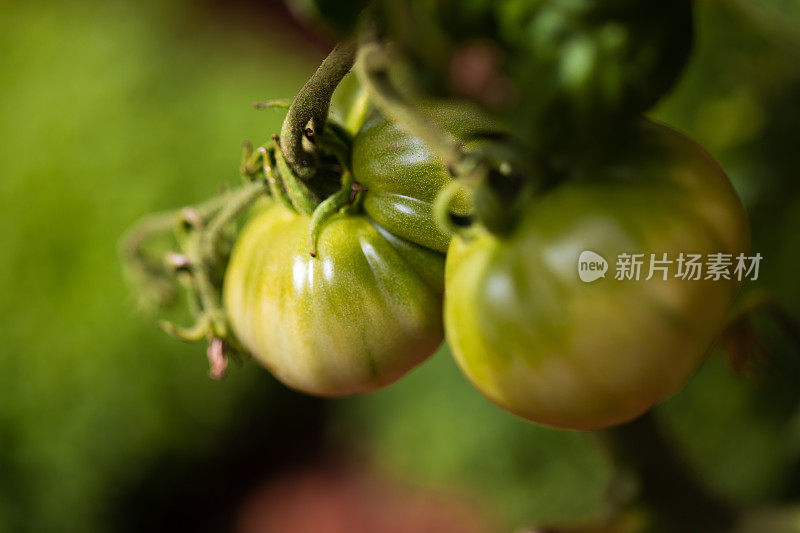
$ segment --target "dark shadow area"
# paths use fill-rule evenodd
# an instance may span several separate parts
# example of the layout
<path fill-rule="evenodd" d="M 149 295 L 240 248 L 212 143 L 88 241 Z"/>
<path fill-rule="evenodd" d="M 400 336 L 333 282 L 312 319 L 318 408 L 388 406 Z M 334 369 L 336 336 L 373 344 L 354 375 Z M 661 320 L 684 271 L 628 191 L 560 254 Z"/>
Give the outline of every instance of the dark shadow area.
<path fill-rule="evenodd" d="M 220 434 L 207 449 L 198 454 L 168 453 L 153 458 L 142 471 L 137 482 L 120 490 L 110 506 L 108 521 L 117 532 L 174 531 L 201 533 L 231 531 L 238 507 L 247 494 L 263 483 L 298 465 L 313 461 L 323 450 L 325 411 L 325 401 L 293 392 L 278 384 L 265 373 L 263 382 L 247 393 L 236 412 L 238 416 L 220 429 Z"/>

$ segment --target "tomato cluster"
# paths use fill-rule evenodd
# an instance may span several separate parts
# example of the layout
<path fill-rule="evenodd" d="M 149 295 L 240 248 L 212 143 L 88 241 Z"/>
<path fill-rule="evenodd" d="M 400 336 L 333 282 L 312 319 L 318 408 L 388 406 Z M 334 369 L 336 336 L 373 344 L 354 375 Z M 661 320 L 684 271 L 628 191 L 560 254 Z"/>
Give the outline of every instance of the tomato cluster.
<path fill-rule="evenodd" d="M 691 4 L 682 0 L 651 6 L 625 0 L 603 3 L 555 0 L 548 2 L 469 2 L 469 10 L 446 0 L 380 1 L 367 10 L 354 74 L 339 80 L 332 110 L 304 116 L 293 109 L 280 138 L 248 156 L 243 173 L 269 191 L 251 211 L 227 263 L 219 301 L 226 323 L 201 330 L 252 355 L 288 386 L 315 395 L 336 396 L 373 391 L 395 381 L 434 352 L 445 336 L 460 369 L 486 397 L 509 411 L 541 424 L 577 430 L 604 427 L 630 420 L 677 391 L 689 380 L 718 334 L 741 282 L 734 277 L 688 281 L 671 276 L 644 276 L 637 280 L 613 277 L 614 260 L 621 255 L 742 254 L 749 250 L 749 232 L 745 211 L 724 172 L 704 150 L 681 133 L 640 115 L 673 84 L 691 46 Z M 499 102 L 451 77 L 458 54 L 475 44 L 499 49 L 502 69 L 494 74 L 513 83 Z M 586 251 L 611 263 L 609 275 L 588 282 L 579 276 L 579 257 Z M 313 77 L 293 106 L 321 99 Z M 343 10 L 332 24 L 346 34 L 356 24 L 342 23 Z M 324 63 L 315 76 L 348 69 Z M 354 58 L 354 52 L 338 48 L 337 57 Z M 412 14 L 422 14 L 416 24 L 402 24 Z"/>
<path fill-rule="evenodd" d="M 629 420 L 678 390 L 695 371 L 718 332 L 739 284 L 738 280 L 615 280 L 611 275 L 592 284 L 582 283 L 577 274 L 578 256 L 586 249 L 610 259 L 622 253 L 739 253 L 748 250 L 748 230 L 745 214 L 736 194 L 720 167 L 695 143 L 667 126 L 643 119 L 631 124 L 625 144 L 577 161 L 567 176 L 528 195 L 518 221 L 509 232 L 495 234 L 474 218 L 473 196 L 459 193 L 450 203 L 450 212 L 472 225 L 451 240 L 432 215 L 434 200 L 454 178 L 428 145 L 374 111 L 359 129 L 352 142 L 352 177 L 366 189 L 358 212 L 337 214 L 321 231 L 317 257 L 308 255 L 309 217 L 274 204 L 258 210 L 240 236 L 226 274 L 224 301 L 234 331 L 248 351 L 291 387 L 319 395 L 338 395 L 373 390 L 390 383 L 431 354 L 441 341 L 442 254 L 447 253 L 444 297 L 444 320 L 451 349 L 462 370 L 483 394 L 508 410 L 540 423 L 567 428 L 599 428 Z M 467 105 L 428 106 L 429 117 L 474 147 L 491 144 L 487 121 Z"/>

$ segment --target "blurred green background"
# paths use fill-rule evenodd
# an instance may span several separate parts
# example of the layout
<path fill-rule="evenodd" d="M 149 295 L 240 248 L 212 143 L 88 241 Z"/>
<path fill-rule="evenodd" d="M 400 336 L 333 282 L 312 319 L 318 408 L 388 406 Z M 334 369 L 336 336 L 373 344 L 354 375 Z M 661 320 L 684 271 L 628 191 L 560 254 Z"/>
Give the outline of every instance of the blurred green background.
<path fill-rule="evenodd" d="M 452 495 L 486 520 L 490 531 L 510 531 L 542 524 L 570 528 L 616 520 L 610 531 L 662 518 L 635 503 L 637 494 L 655 503 L 682 531 L 701 530 L 704 511 L 730 514 L 741 531 L 800 531 L 800 357 L 790 335 L 763 317 L 757 324 L 764 357 L 749 373 L 734 372 L 722 353 L 715 353 L 689 386 L 646 421 L 617 432 L 580 433 L 549 430 L 528 424 L 491 405 L 467 384 L 445 350 L 389 390 L 363 397 L 326 402 L 289 392 L 254 363 L 231 369 L 225 382 L 209 381 L 202 347 L 177 344 L 157 329 L 153 317 L 140 313 L 122 278 L 116 245 L 123 230 L 144 213 L 196 202 L 216 193 L 222 183 L 236 184 L 241 140 L 261 141 L 280 128 L 280 112 L 252 110 L 251 101 L 292 97 L 325 53 L 326 42 L 313 37 L 279 3 L 104 0 L 33 2 L 0 0 L 0 525 L 0 532 L 185 531 L 244 531 L 238 512 L 256 488 L 295 470 L 333 463 L 375 472 L 397 486 Z M 764 256 L 760 280 L 745 287 L 770 289 L 796 316 L 800 308 L 800 0 L 707 0 L 698 2 L 697 47 L 683 81 L 653 114 L 692 135 L 720 160 L 743 197 L 752 220 L 755 250 Z M 654 465 L 679 465 L 666 478 Z M 662 438 L 652 445 L 646 440 L 656 430 Z"/>

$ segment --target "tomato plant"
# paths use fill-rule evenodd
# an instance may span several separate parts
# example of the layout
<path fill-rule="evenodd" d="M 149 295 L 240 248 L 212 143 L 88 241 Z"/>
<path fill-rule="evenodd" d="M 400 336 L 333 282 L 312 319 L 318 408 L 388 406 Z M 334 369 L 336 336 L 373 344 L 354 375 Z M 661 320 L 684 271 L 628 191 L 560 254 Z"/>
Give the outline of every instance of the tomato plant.
<path fill-rule="evenodd" d="M 183 253 L 171 257 L 171 265 L 196 297 L 197 325 L 172 331 L 184 340 L 210 339 L 209 358 L 219 363 L 227 347 L 248 352 L 289 386 L 314 394 L 334 396 L 370 391 L 390 383 L 431 354 L 443 336 L 441 303 L 444 284 L 444 327 L 459 366 L 483 393 L 502 407 L 539 423 L 568 428 L 604 427 L 631 419 L 674 392 L 689 379 L 717 334 L 740 283 L 736 280 L 604 279 L 585 284 L 575 273 L 580 253 L 588 250 L 613 262 L 619 255 L 738 254 L 749 247 L 744 210 L 723 172 L 700 147 L 666 126 L 644 120 L 640 114 L 670 88 L 686 60 L 692 41 L 692 12 L 687 0 L 647 8 L 631 0 L 607 2 L 475 2 L 378 0 L 363 12 L 361 1 L 318 12 L 344 34 L 361 31 L 338 44 L 288 106 L 281 130 L 268 145 L 246 151 L 241 173 L 250 183 L 233 198 L 183 214 Z M 470 64 L 476 79 L 460 79 L 459 54 L 491 43 L 497 62 Z M 473 90 L 494 76 L 509 83 L 501 102 Z M 268 194 L 273 200 L 256 211 L 241 231 L 235 222 L 254 201 Z M 358 12 L 363 24 L 349 24 Z"/>
<path fill-rule="evenodd" d="M 145 244 L 140 232 L 123 250 L 137 265 L 130 272 L 157 292 L 183 285 L 195 324 L 164 327 L 183 340 L 208 340 L 212 376 L 222 376 L 227 355 L 244 354 L 265 367 L 290 388 L 319 396 L 340 396 L 377 390 L 392 383 L 427 358 L 446 336 L 456 364 L 480 393 L 503 409 L 538 424 L 563 429 L 590 430 L 628 423 L 683 387 L 714 345 L 728 351 L 732 369 L 757 369 L 752 311 L 763 304 L 784 323 L 792 322 L 765 296 L 735 300 L 742 281 L 736 261 L 750 260 L 748 222 L 737 195 L 721 168 L 691 139 L 643 115 L 677 83 L 694 41 L 693 0 L 646 3 L 635 0 L 342 0 L 298 0 L 293 3 L 340 40 L 293 98 L 259 105 L 287 110 L 281 127 L 262 147 L 246 146 L 241 170 L 244 184 L 215 199 L 146 224 L 145 231 L 177 225 L 167 260 L 141 261 L 170 237 Z M 726 501 L 716 501 L 695 485 L 660 437 L 664 428 L 651 416 L 602 434 L 596 445 L 614 447 L 598 459 L 608 480 L 591 488 L 600 528 L 673 529 L 665 516 L 703 515 L 695 530 L 728 530 L 739 521 Z M 760 118 L 750 94 L 719 102 L 697 122 L 706 128 L 721 113 Z M 500 469 L 543 477 L 528 448 L 515 446 Z M 694 488 L 688 499 L 663 507 L 659 484 Z M 586 453 L 574 448 L 564 451 L 585 489 L 592 467 L 571 460 Z M 530 427 L 543 458 L 556 443 L 539 437 L 571 434 Z M 514 423 L 468 387 L 462 392 L 486 407 L 486 416 Z M 429 409 L 418 417 L 439 428 L 443 412 Z M 706 269 L 715 255 L 731 267 L 712 276 Z M 530 521 L 522 529 L 559 529 L 559 524 Z M 625 459 L 626 477 L 613 471 L 617 456 Z M 589 254 L 593 276 L 580 269 Z M 472 464 L 487 446 L 472 447 Z M 739 140 L 757 135 L 758 124 Z M 744 189 L 758 197 L 764 187 Z M 407 389 L 419 394 L 421 381 Z M 570 436 L 595 441 L 592 434 Z"/>
<path fill-rule="evenodd" d="M 577 167 L 569 179 L 533 197 L 516 227 L 508 235 L 498 236 L 480 229 L 470 237 L 454 237 L 447 257 L 445 316 L 448 341 L 459 366 L 482 393 L 503 407 L 530 420 L 557 427 L 589 429 L 628 421 L 678 390 L 692 376 L 718 332 L 741 282 L 734 279 L 706 280 L 661 279 L 660 273 L 648 281 L 646 271 L 638 281 L 613 279 L 614 260 L 622 253 L 677 257 L 681 252 L 738 254 L 748 250 L 748 226 L 742 205 L 722 170 L 701 148 L 674 130 L 653 122 L 640 122 L 630 133 L 628 145 Z M 611 261 L 611 274 L 592 283 L 582 283 L 577 274 L 578 256 L 587 249 Z"/>

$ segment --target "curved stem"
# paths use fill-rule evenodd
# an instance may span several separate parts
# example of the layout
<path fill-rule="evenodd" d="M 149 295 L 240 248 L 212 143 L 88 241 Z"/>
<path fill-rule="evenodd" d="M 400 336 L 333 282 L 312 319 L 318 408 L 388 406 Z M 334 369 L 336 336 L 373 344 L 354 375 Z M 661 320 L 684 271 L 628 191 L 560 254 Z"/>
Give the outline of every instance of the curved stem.
<path fill-rule="evenodd" d="M 168 211 L 149 215 L 141 219 L 127 231 L 120 242 L 119 251 L 125 266 L 139 273 L 144 277 L 151 276 L 158 276 L 169 273 L 162 261 L 149 261 L 142 249 L 147 240 L 160 233 L 165 233 L 173 228 L 176 218 L 176 211 Z"/>
<path fill-rule="evenodd" d="M 171 322 L 167 321 L 163 321 L 159 322 L 159 326 L 164 332 L 173 337 L 184 342 L 198 342 L 206 338 L 208 333 L 209 323 L 206 318 L 202 318 L 192 325 L 187 327 L 178 326 Z"/>
<path fill-rule="evenodd" d="M 325 59 L 317 70 L 296 95 L 283 122 L 280 134 L 282 152 L 285 159 L 299 178 L 304 180 L 310 178 L 315 173 L 316 159 L 313 153 L 307 152 L 303 146 L 303 137 L 309 121 L 315 133 L 321 133 L 324 129 L 333 92 L 341 80 L 349 71 L 355 61 L 356 47 L 353 42 L 344 42 L 337 45 Z"/>
<path fill-rule="evenodd" d="M 220 297 L 219 290 L 210 282 L 210 274 L 208 266 L 204 264 L 199 264 L 192 272 L 192 278 L 203 310 L 209 325 L 214 336 L 222 338 L 227 337 L 227 322 L 220 301 Z"/>
<path fill-rule="evenodd" d="M 228 232 L 239 216 L 261 196 L 267 194 L 272 185 L 279 187 L 270 171 L 267 151 L 254 152 L 249 142 L 245 147 L 243 174 L 252 181 L 238 189 L 219 196 L 196 207 L 187 207 L 176 211 L 149 216 L 130 230 L 121 243 L 121 252 L 128 267 L 144 287 L 160 282 L 173 289 L 177 281 L 187 289 L 189 308 L 196 321 L 191 326 L 182 327 L 165 320 L 158 324 L 165 332 L 184 341 L 191 342 L 208 339 L 209 343 L 208 354 L 211 376 L 217 380 L 224 376 L 229 351 L 242 349 L 229 331 L 226 315 L 221 302 L 221 288 L 213 275 L 224 263 L 223 245 Z M 167 253 L 162 262 L 157 262 L 145 252 L 144 247 L 148 240 L 157 235 L 166 233 L 172 229 L 180 251 Z M 265 179 L 253 175 L 259 158 L 263 158 Z"/>
<path fill-rule="evenodd" d="M 450 208 L 455 196 L 464 190 L 474 190 L 476 183 L 482 179 L 482 175 L 480 167 L 476 167 L 473 172 L 467 174 L 460 179 L 454 180 L 440 190 L 434 200 L 432 207 L 432 215 L 435 222 L 441 231 L 448 236 L 458 236 L 468 240 L 472 238 L 476 235 L 476 230 L 475 226 L 460 226 L 454 222 L 452 213 Z"/>
<path fill-rule="evenodd" d="M 164 305 L 170 302 L 175 296 L 174 278 L 171 270 L 167 268 L 162 259 L 153 257 L 146 252 L 145 247 L 150 240 L 160 235 L 165 235 L 173 231 L 178 220 L 180 211 L 173 210 L 149 215 L 136 222 L 123 236 L 120 242 L 119 251 L 123 265 L 133 286 L 144 293 L 154 295 L 157 305 Z M 200 219 L 207 219 L 212 216 L 223 207 L 227 196 L 221 196 L 205 202 L 193 210 Z"/>
<path fill-rule="evenodd" d="M 226 228 L 260 197 L 268 192 L 264 181 L 258 181 L 246 185 L 228 196 L 229 200 L 216 216 L 210 220 L 206 229 L 201 234 L 201 259 L 207 262 L 212 262 L 219 242 Z"/>
<path fill-rule="evenodd" d="M 462 190 L 462 184 L 458 181 L 452 181 L 438 193 L 434 201 L 432 210 L 434 220 L 441 231 L 450 236 L 457 234 L 461 228 L 454 223 L 451 216 L 450 206 L 454 198 Z"/>
<path fill-rule="evenodd" d="M 273 169 L 276 164 L 274 151 L 274 147 L 269 149 L 262 147 L 258 149 L 263 158 L 262 164 L 263 170 L 266 177 L 271 196 L 277 201 L 285 207 L 289 209 L 293 209 L 292 204 L 287 195 L 282 183 Z"/>

